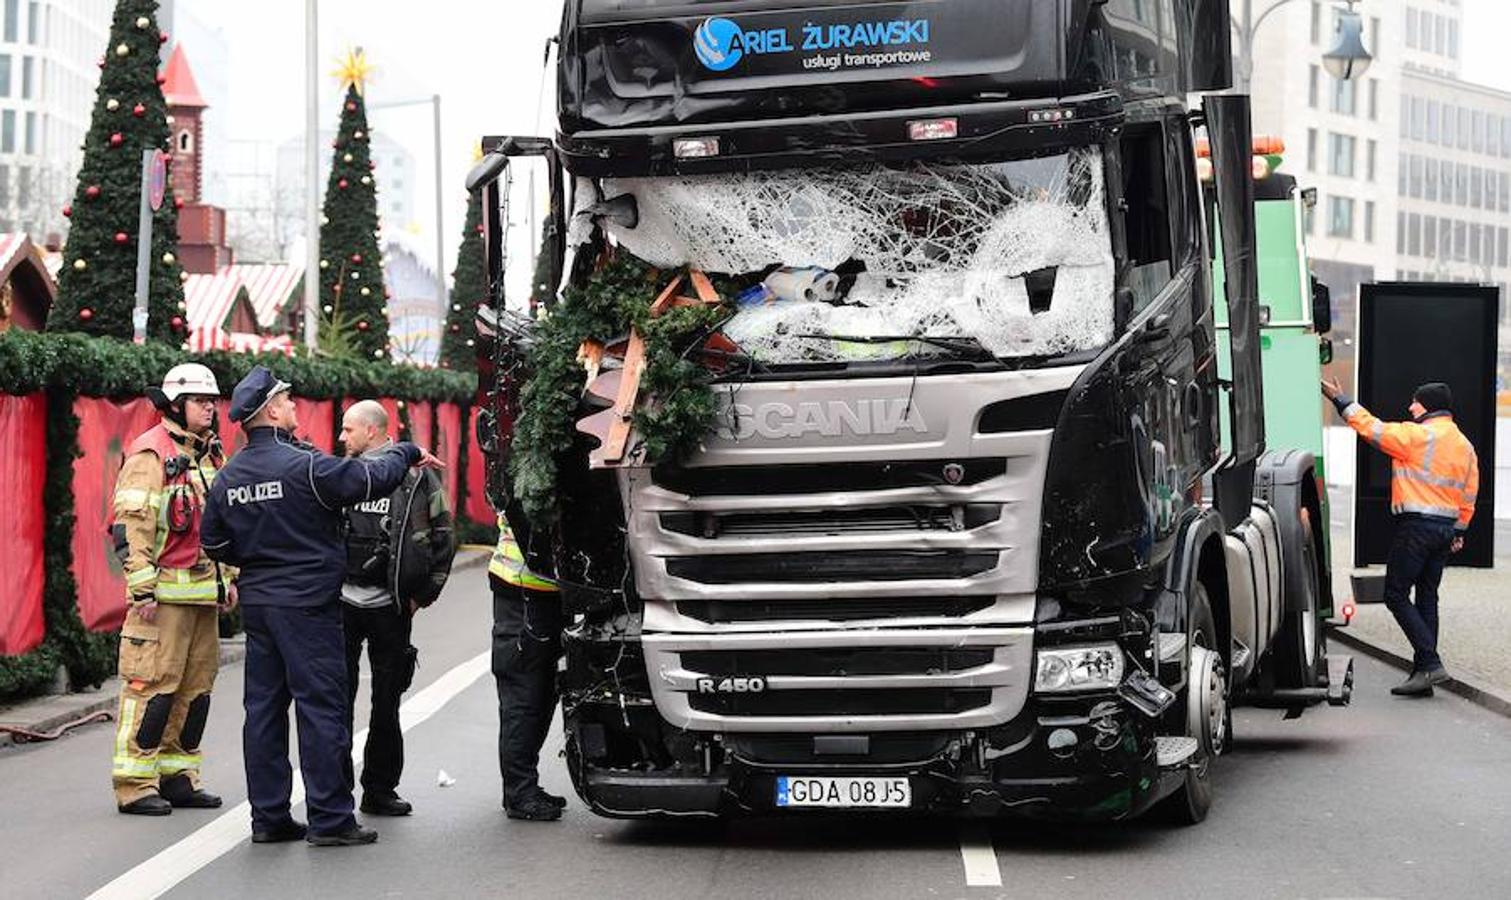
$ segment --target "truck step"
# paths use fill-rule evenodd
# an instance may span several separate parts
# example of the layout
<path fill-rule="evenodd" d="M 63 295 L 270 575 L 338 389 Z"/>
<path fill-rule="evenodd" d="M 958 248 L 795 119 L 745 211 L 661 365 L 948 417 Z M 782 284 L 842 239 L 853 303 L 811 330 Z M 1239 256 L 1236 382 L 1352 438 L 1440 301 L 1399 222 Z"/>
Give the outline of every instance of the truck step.
<path fill-rule="evenodd" d="M 1157 764 L 1163 768 L 1173 767 L 1185 764 L 1198 750 L 1200 745 L 1196 737 L 1182 736 L 1161 736 L 1156 738 L 1156 752 Z"/>
<path fill-rule="evenodd" d="M 1187 647 L 1187 635 L 1183 633 L 1160 633 L 1159 638 L 1159 663 L 1172 663 L 1180 660 Z"/>

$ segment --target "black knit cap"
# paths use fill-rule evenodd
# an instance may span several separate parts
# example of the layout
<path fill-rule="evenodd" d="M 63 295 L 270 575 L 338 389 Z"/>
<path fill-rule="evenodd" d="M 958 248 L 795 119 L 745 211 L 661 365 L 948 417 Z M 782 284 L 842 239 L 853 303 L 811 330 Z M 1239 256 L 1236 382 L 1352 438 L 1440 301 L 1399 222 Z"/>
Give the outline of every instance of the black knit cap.
<path fill-rule="evenodd" d="M 1450 388 L 1444 383 L 1435 382 L 1421 385 L 1414 393 L 1413 399 L 1424 407 L 1428 413 L 1441 412 L 1452 412 L 1453 400 Z"/>

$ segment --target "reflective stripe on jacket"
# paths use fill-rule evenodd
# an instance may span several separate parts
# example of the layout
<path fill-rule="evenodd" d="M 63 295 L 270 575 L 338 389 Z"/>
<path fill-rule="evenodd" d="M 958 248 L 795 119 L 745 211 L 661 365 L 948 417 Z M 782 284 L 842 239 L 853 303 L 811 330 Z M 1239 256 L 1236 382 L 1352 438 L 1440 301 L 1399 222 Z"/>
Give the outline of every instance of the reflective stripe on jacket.
<path fill-rule="evenodd" d="M 1383 422 L 1358 403 L 1350 403 L 1341 411 L 1349 426 L 1373 446 L 1392 458 L 1391 510 L 1396 514 L 1414 514 L 1452 520 L 1460 532 L 1467 529 L 1473 517 L 1479 486 L 1479 469 L 1476 451 L 1447 412 L 1433 413 L 1413 422 Z"/>
<path fill-rule="evenodd" d="M 506 583 L 531 590 L 546 592 L 554 592 L 559 590 L 558 586 L 551 580 L 536 575 L 531 572 L 517 543 L 504 517 L 499 516 L 499 539 L 489 564 L 489 572 Z"/>
<path fill-rule="evenodd" d="M 228 584 L 235 572 L 218 569 L 202 550 L 200 533 L 205 497 L 222 461 L 212 436 L 199 438 L 166 421 L 138 437 L 130 447 L 118 479 L 113 501 L 114 522 L 122 532 L 126 548 L 124 567 L 129 597 L 138 600 L 153 599 L 163 603 L 214 604 L 220 599 L 223 584 Z M 181 459 L 182 470 L 168 476 L 168 462 Z"/>

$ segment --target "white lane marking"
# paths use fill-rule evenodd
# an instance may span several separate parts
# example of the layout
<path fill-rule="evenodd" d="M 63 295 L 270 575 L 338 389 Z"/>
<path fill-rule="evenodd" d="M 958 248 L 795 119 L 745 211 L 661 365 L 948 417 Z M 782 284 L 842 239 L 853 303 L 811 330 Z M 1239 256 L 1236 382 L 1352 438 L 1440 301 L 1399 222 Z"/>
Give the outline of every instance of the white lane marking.
<path fill-rule="evenodd" d="M 160 897 L 226 853 L 249 840 L 250 805 L 244 801 L 178 842 L 126 872 L 90 895 L 89 900 L 129 900 Z M 401 729 L 406 732 L 421 724 L 490 671 L 490 652 L 484 652 L 448 671 L 401 706 Z M 295 769 L 291 806 L 297 806 L 305 799 L 300 771 Z M 359 767 L 367 730 L 353 736 L 353 765 Z"/>
<path fill-rule="evenodd" d="M 977 825 L 967 825 L 962 828 L 960 842 L 962 856 L 965 869 L 967 885 L 975 887 L 1000 887 L 1002 883 L 1000 870 L 996 853 L 990 834 L 985 826 Z"/>

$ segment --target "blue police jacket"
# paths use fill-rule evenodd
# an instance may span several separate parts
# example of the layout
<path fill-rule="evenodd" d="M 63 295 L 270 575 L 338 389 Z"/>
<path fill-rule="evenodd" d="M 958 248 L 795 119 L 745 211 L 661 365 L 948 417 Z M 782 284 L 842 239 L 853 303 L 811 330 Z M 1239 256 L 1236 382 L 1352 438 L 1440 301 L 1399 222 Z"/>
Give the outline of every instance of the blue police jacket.
<path fill-rule="evenodd" d="M 289 607 L 311 607 L 337 602 L 346 569 L 346 548 L 343 534 L 344 508 L 394 493 L 422 453 L 414 444 L 401 443 L 355 459 L 327 455 L 280 430 L 264 427 L 249 430 L 248 443 L 217 475 L 207 499 L 202 528 L 202 547 L 211 558 L 240 568 L 237 584 L 241 604 Z"/>

